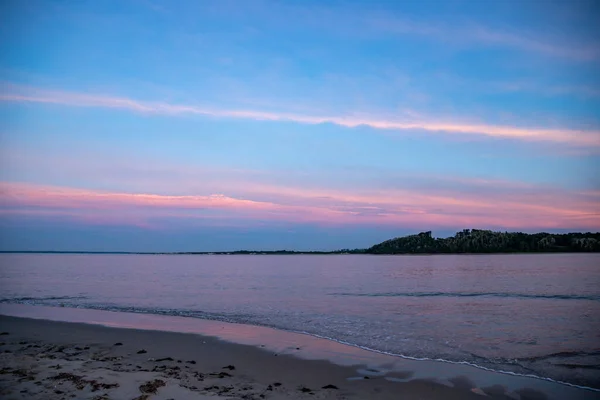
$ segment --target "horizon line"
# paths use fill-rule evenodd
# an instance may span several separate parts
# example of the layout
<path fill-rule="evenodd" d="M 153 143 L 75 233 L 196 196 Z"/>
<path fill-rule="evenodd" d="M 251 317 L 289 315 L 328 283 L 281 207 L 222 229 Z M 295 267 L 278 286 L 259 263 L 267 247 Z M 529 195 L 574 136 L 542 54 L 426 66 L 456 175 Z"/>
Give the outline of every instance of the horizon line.
<path fill-rule="evenodd" d="M 0 254 L 99 254 L 144 255 L 267 255 L 275 253 L 279 255 L 285 255 L 285 253 L 298 254 L 329 254 L 346 255 L 350 252 L 358 252 L 351 255 L 449 255 L 447 254 L 460 255 L 484 254 L 491 255 L 495 254 L 548 253 L 582 253 L 574 251 L 521 251 L 478 253 L 457 252 L 453 253 L 409 253 L 393 254 L 359 253 L 380 244 L 396 239 L 419 235 L 425 233 L 430 233 L 433 231 L 421 231 L 421 232 L 394 237 L 364 248 L 345 248 L 333 250 L 292 250 L 288 249 L 268 250 L 252 250 L 246 249 L 215 251 L 119 251 L 51 250 L 0 250 Z M 521 233 L 528 235 L 546 234 L 550 236 L 557 235 L 585 234 L 600 235 L 600 231 L 596 232 L 589 231 L 587 232 L 568 232 L 564 233 L 540 232 L 531 233 L 511 231 L 500 231 L 488 229 L 466 228 L 461 230 L 457 230 L 454 235 L 443 237 L 434 237 L 434 239 L 447 239 L 453 237 L 457 234 L 466 230 L 473 231 L 485 231 L 495 233 L 506 233 L 510 234 Z"/>

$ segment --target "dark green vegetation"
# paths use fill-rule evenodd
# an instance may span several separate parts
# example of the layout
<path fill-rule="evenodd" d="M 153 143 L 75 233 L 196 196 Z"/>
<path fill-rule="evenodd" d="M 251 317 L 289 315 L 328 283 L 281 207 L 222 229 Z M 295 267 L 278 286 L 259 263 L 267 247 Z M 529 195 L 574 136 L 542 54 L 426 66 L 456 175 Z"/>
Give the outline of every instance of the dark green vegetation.
<path fill-rule="evenodd" d="M 35 251 L 13 252 L 18 253 L 104 254 L 182 254 L 215 255 L 285 255 L 308 254 L 314 255 L 337 254 L 450 254 L 483 253 L 580 252 L 600 252 L 600 232 L 592 233 L 572 233 L 562 234 L 540 233 L 530 234 L 518 232 L 496 232 L 488 230 L 466 229 L 449 238 L 434 238 L 431 231 L 388 240 L 366 249 L 345 249 L 334 251 L 298 251 L 282 250 L 270 251 L 242 250 L 226 252 L 73 252 Z M 0 253 L 14 253 L 4 251 Z"/>
<path fill-rule="evenodd" d="M 448 238 L 433 238 L 431 232 L 425 232 L 413 235 L 388 240 L 363 251 L 368 254 L 449 254 L 472 253 L 502 253 L 525 252 L 600 252 L 600 233 L 577 233 L 557 234 L 543 233 L 529 234 L 517 232 L 495 232 L 488 230 L 466 229 Z"/>

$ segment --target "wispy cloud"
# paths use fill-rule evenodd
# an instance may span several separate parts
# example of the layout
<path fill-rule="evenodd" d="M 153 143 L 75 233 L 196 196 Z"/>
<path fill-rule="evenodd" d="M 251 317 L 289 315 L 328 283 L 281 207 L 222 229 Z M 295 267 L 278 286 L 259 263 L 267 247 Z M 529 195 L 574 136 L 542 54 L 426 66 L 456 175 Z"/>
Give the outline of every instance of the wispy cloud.
<path fill-rule="evenodd" d="M 469 90 L 470 91 L 489 93 L 527 93 L 536 94 L 544 96 L 572 96 L 584 99 L 594 99 L 600 97 L 600 89 L 597 85 L 565 84 L 561 84 L 554 82 L 515 78 L 511 80 L 487 80 L 483 81 L 453 74 L 446 72 L 436 72 L 432 79 L 435 79 L 438 84 L 443 85 L 462 92 Z"/>
<path fill-rule="evenodd" d="M 264 25 L 283 30 L 299 26 L 320 30 L 324 34 L 331 32 L 356 37 L 394 37 L 406 36 L 421 37 L 462 48 L 484 47 L 516 49 L 524 52 L 577 61 L 593 61 L 600 58 L 600 46 L 596 43 L 586 43 L 563 34 L 559 36 L 533 30 L 528 27 L 488 25 L 469 18 L 467 11 L 464 18 L 458 19 L 452 14 L 444 16 L 443 11 L 436 9 L 435 15 L 425 13 L 419 17 L 409 15 L 390 8 L 353 6 L 346 4 L 341 7 L 311 4 L 310 6 L 269 1 L 256 3 L 252 2 L 221 1 L 208 11 L 237 18 L 242 22 L 247 18 L 259 18 Z M 202 11 L 207 11 L 203 6 Z"/>
<path fill-rule="evenodd" d="M 119 221 L 123 215 L 123 225 L 151 226 L 156 219 L 183 220 L 219 220 L 284 221 L 294 223 L 313 223 L 325 225 L 369 225 L 423 228 L 432 227 L 454 228 L 467 226 L 482 227 L 503 227 L 507 229 L 527 229 L 533 227 L 550 229 L 568 226 L 580 229 L 600 229 L 600 211 L 595 199 L 564 196 L 547 198 L 543 195 L 532 198 L 518 194 L 511 196 L 491 198 L 475 194 L 424 193 L 408 190 L 375 191 L 364 193 L 267 185 L 247 185 L 244 196 L 223 194 L 174 196 L 145 193 L 126 193 L 20 183 L 2 182 L 0 186 L 0 215 L 40 215 L 80 219 L 85 223 L 92 221 L 96 223 Z"/>
<path fill-rule="evenodd" d="M 315 199 L 319 204 L 340 202 L 371 203 L 392 205 L 407 204 L 429 204 L 431 197 L 458 199 L 478 199 L 478 203 L 488 204 L 513 202 L 517 204 L 537 206 L 552 206 L 557 210 L 573 210 L 600 209 L 600 199 L 590 197 L 599 186 L 593 175 L 578 185 L 579 189 L 566 189 L 557 182 L 553 185 L 519 181 L 514 178 L 476 178 L 477 174 L 464 176 L 436 171 L 420 171 L 362 166 L 349 166 L 318 171 L 293 168 L 273 169 L 264 169 L 232 167 L 193 162 L 169 162 L 159 157 L 147 157 L 80 150 L 68 155 L 57 155 L 45 152 L 41 149 L 28 151 L 14 146 L 5 146 L 0 153 L 0 158 L 7 168 L 0 169 L 0 181 L 19 181 L 24 178 L 31 182 L 71 186 L 75 182 L 85 182 L 86 187 L 109 189 L 113 192 L 119 192 L 209 196 L 215 193 L 221 193 L 234 198 L 242 198 L 286 204 L 296 204 L 301 199 Z M 575 186 L 573 182 L 565 183 L 569 187 Z"/>
<path fill-rule="evenodd" d="M 600 89 L 579 85 L 547 85 L 531 82 L 515 81 L 513 82 L 497 82 L 477 83 L 470 82 L 469 87 L 479 86 L 482 90 L 486 91 L 510 93 L 516 93 L 520 92 L 527 93 L 538 94 L 551 97 L 558 96 L 572 96 L 583 99 L 594 99 L 600 97 Z"/>
<path fill-rule="evenodd" d="M 491 45 L 503 45 L 553 56 L 569 59 L 587 61 L 598 59 L 600 56 L 600 46 L 583 46 L 577 42 L 570 45 L 559 45 L 548 40 L 533 38 L 522 32 L 520 34 L 493 30 L 489 28 L 478 26 L 480 27 L 473 27 L 460 31 L 462 37 L 478 42 Z"/>
<path fill-rule="evenodd" d="M 406 18 L 390 15 L 384 16 L 368 16 L 364 18 L 372 30 L 390 34 L 404 35 L 408 34 L 432 38 L 438 41 L 469 47 L 477 46 L 490 47 L 502 47 L 516 49 L 558 58 L 576 61 L 593 61 L 600 58 L 600 46 L 587 44 L 571 39 L 559 41 L 555 38 L 545 37 L 531 32 L 520 30 L 495 29 L 491 27 L 466 21 L 456 23 L 451 26 L 433 21 L 411 20 Z"/>
<path fill-rule="evenodd" d="M 92 107 L 117 109 L 149 114 L 171 115 L 175 116 L 188 114 L 212 117 L 266 121 L 293 122 L 303 124 L 321 124 L 328 123 L 349 128 L 364 126 L 378 130 L 403 131 L 424 131 L 433 133 L 478 136 L 527 141 L 552 142 L 578 146 L 600 147 L 600 131 L 589 130 L 532 128 L 515 126 L 492 125 L 481 123 L 460 123 L 432 120 L 409 121 L 365 116 L 360 117 L 336 115 L 325 116 L 309 115 L 281 112 L 269 112 L 253 110 L 215 109 L 192 105 L 144 101 L 123 97 L 114 97 L 102 95 L 47 90 L 4 83 L 0 97 L 0 101 L 11 102 L 41 103 L 80 107 Z"/>

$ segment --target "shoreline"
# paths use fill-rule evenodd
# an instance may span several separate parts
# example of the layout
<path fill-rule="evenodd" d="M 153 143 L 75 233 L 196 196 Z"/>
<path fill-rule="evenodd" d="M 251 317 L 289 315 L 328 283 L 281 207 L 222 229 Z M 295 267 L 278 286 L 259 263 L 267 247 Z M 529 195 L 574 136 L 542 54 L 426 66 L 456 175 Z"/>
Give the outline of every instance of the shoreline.
<path fill-rule="evenodd" d="M 468 389 L 469 381 L 457 379 L 458 388 L 427 381 L 400 383 L 380 379 L 376 371 L 365 368 L 359 373 L 351 367 L 338 366 L 322 360 L 304 360 L 288 355 L 275 353 L 256 347 L 225 342 L 213 337 L 194 334 L 106 327 L 96 325 L 12 317 L 0 317 L 3 333 L 2 339 L 13 342 L 2 342 L 0 357 L 0 395 L 7 399 L 32 398 L 76 398 L 101 400 L 115 398 L 142 400 L 175 398 L 180 399 L 244 399 L 248 400 L 269 399 L 366 399 L 371 398 L 394 399 L 399 395 L 411 398 L 452 399 L 478 399 L 480 395 Z"/>
<path fill-rule="evenodd" d="M 180 256 L 223 256 L 227 255 L 236 256 L 296 256 L 300 255 L 321 256 L 445 256 L 466 255 L 470 256 L 497 255 L 526 255 L 530 254 L 534 255 L 569 254 L 600 254 L 600 251 L 538 251 L 520 252 L 516 251 L 512 252 L 481 252 L 477 253 L 469 252 L 465 252 L 445 253 L 441 252 L 431 253 L 364 253 L 358 252 L 354 253 L 350 252 L 320 252 L 316 251 L 302 252 L 289 251 L 281 252 L 258 251 L 248 252 L 242 251 L 220 252 L 98 252 L 74 251 L 0 251 L 0 254 L 39 254 L 50 255 L 54 254 L 65 255 L 153 255 Z"/>
<path fill-rule="evenodd" d="M 460 399 L 473 395 L 480 399 L 484 393 L 493 398 L 511 399 L 560 398 L 586 399 L 600 398 L 600 393 L 539 378 L 500 373 L 457 363 L 434 361 L 418 361 L 366 350 L 327 339 L 263 327 L 181 317 L 171 317 L 148 314 L 136 314 L 82 309 L 2 304 L 0 308 L 0 314 L 25 318 L 31 326 L 42 324 L 69 324 L 78 330 L 111 329 L 111 335 L 135 333 L 157 337 L 188 335 L 186 340 L 215 339 L 219 346 L 242 346 L 244 353 L 259 350 L 263 355 L 262 363 L 289 358 L 293 360 L 294 368 L 301 370 L 310 369 L 313 362 L 327 364 L 321 376 L 337 376 L 334 386 L 342 388 L 350 384 L 348 398 L 373 398 L 362 391 L 374 384 L 382 390 L 375 398 L 393 398 L 399 392 L 418 390 L 413 386 L 424 385 L 430 390 L 444 392 L 440 398 L 450 398 L 460 391 Z M 293 384 L 316 388 L 315 377 L 305 377 L 305 383 L 297 382 Z M 166 346 L 172 353 L 177 351 L 177 345 Z M 263 382 L 265 377 L 254 377 L 252 381 Z M 182 340 L 170 338 L 171 342 L 178 343 Z M 285 398 L 293 398 L 294 393 L 288 393 Z M 244 363 L 242 359 L 236 359 L 237 363 Z M 1 321 L 11 318 L 2 316 Z M 524 391 L 530 395 L 518 394 Z M 81 339 L 76 334 L 73 339 Z M 372 378 L 364 380 L 364 375 Z M 2 331 L 7 330 L 3 323 Z M 346 378 L 340 379 L 340 373 Z M 357 386 L 358 380 L 363 385 Z"/>
<path fill-rule="evenodd" d="M 145 310 L 123 308 L 102 308 L 56 304 L 39 304 L 24 302 L 0 302 L 0 316 L 3 308 L 15 306 L 33 310 L 46 310 L 41 314 L 46 314 L 46 318 L 57 321 L 64 321 L 46 309 L 66 310 L 57 312 L 62 315 L 67 310 L 81 310 L 84 314 L 86 311 L 121 315 L 126 314 L 163 318 L 185 319 L 199 322 L 191 332 L 205 335 L 206 324 L 212 324 L 230 326 L 240 326 L 260 331 L 264 330 L 278 332 L 284 335 L 300 335 L 332 342 L 361 351 L 413 362 L 427 362 L 440 363 L 471 368 L 497 374 L 538 380 L 572 388 L 600 393 L 600 383 L 595 377 L 593 383 L 597 383 L 599 386 L 592 386 L 587 384 L 591 378 L 587 376 L 587 380 L 581 383 L 570 382 L 546 376 L 504 369 L 511 366 L 498 364 L 484 365 L 469 361 L 455 360 L 440 358 L 411 356 L 368 347 L 327 336 L 299 330 L 285 329 L 265 324 L 255 324 L 248 322 L 240 322 L 218 317 L 180 314 L 172 314 L 163 310 L 156 312 L 149 312 Z M 247 342 L 239 337 L 216 335 L 221 339 L 258 346 L 256 342 Z M 67 317 L 66 321 L 88 323 L 86 317 L 81 318 L 77 317 L 72 320 Z M 156 331 L 170 330 L 164 326 L 157 326 Z M 131 329 L 137 329 L 135 324 L 122 326 Z M 20 312 L 16 312 L 8 315 L 20 316 Z M 335 363 L 340 361 L 336 359 L 328 359 Z M 39 314 L 32 318 L 41 318 Z"/>

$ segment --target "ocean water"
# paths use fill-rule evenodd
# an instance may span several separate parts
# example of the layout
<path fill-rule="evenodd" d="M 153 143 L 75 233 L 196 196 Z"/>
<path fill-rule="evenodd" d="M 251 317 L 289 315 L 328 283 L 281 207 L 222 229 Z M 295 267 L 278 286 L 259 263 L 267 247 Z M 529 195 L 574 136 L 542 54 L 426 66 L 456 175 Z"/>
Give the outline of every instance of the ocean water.
<path fill-rule="evenodd" d="M 268 326 L 327 338 L 351 345 L 400 356 L 468 363 L 484 368 L 545 378 L 577 385 L 600 389 L 600 255 L 593 254 L 389 256 L 332 255 L 328 256 L 237 256 L 3 254 L 0 258 L 0 302 L 84 308 L 183 316 Z"/>

